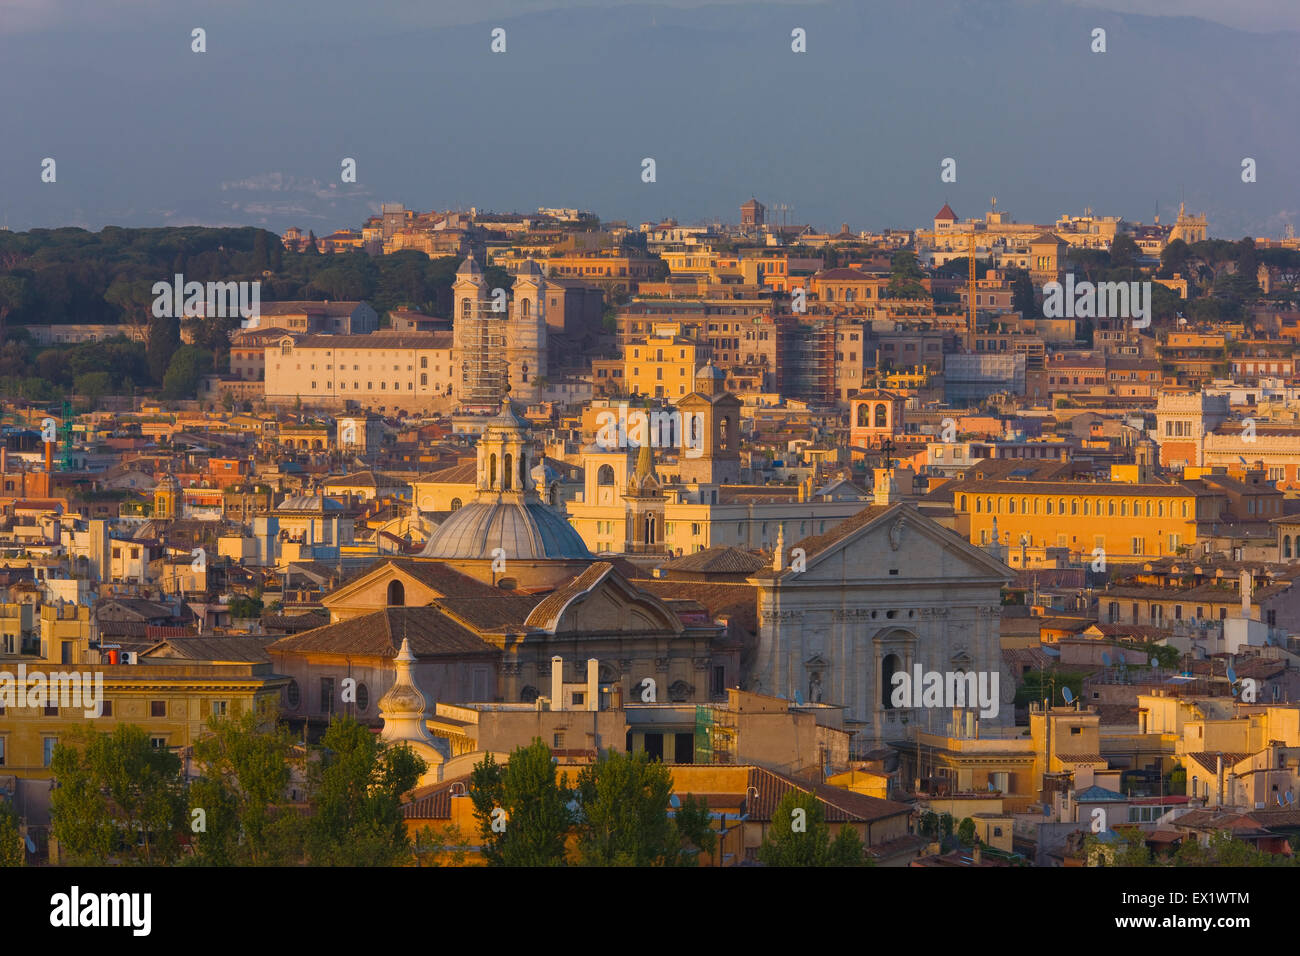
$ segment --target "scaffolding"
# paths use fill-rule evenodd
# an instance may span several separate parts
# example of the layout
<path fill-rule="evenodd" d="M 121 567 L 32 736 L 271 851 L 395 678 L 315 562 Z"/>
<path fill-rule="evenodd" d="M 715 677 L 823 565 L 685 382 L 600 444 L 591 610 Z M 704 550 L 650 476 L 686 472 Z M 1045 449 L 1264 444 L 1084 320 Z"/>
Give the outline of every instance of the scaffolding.
<path fill-rule="evenodd" d="M 506 322 L 503 316 L 484 315 L 481 304 L 473 317 L 460 320 L 464 327 L 463 338 L 461 405 L 467 411 L 493 412 L 498 409 L 508 386 L 508 363 L 506 351 Z"/>
<path fill-rule="evenodd" d="M 736 757 L 736 743 L 737 731 L 735 723 L 735 714 L 726 709 L 708 705 L 696 705 L 694 764 L 734 764 Z"/>

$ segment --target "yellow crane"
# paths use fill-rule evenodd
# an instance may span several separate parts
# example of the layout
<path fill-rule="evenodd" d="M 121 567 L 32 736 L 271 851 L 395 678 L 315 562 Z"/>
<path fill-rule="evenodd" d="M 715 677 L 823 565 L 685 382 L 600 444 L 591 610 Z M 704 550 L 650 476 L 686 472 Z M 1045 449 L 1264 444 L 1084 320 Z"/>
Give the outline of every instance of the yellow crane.
<path fill-rule="evenodd" d="M 944 232 L 917 230 L 913 233 L 918 240 L 923 238 L 932 240 L 947 239 L 964 236 L 967 240 L 968 282 L 967 327 L 968 341 L 972 341 L 976 331 L 976 292 L 975 253 L 977 246 L 977 239 L 981 234 L 973 228 L 967 230 L 955 230 Z M 986 238 L 988 233 L 983 233 Z"/>

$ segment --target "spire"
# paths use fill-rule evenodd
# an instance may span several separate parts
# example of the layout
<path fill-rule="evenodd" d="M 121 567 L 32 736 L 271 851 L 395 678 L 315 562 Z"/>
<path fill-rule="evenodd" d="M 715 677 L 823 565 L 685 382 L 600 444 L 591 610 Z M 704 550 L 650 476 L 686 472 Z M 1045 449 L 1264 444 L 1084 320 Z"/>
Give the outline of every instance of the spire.
<path fill-rule="evenodd" d="M 773 570 L 779 572 L 784 569 L 784 524 L 782 522 L 778 524 L 778 529 L 773 561 Z"/>
<path fill-rule="evenodd" d="M 395 683 L 379 700 L 379 711 L 384 724 L 380 738 L 390 743 L 417 742 L 440 750 L 437 740 L 429 731 L 426 722 L 430 716 L 427 699 L 416 685 L 412 669 L 416 659 L 410 648 L 408 638 L 404 637 L 399 652 L 394 660 L 396 675 Z M 409 609 L 390 610 L 390 623 L 392 613 L 409 614 Z"/>

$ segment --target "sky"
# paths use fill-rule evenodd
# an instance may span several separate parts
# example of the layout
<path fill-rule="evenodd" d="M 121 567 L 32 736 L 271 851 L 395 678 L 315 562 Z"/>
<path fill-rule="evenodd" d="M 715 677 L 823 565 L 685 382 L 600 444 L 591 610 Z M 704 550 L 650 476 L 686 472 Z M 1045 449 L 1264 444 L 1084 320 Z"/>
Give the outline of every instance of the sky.
<path fill-rule="evenodd" d="M 259 225 L 276 230 L 357 227 L 386 200 L 420 209 L 476 206 L 504 212 L 573 205 L 610 219 L 733 220 L 750 194 L 822 229 L 922 227 L 946 200 L 964 219 L 997 205 L 1019 221 L 1049 222 L 1062 213 L 1172 218 L 1180 201 L 1209 216 L 1214 236 L 1277 235 L 1300 218 L 1300 193 L 1294 180 L 1300 3 L 1293 0 L 788 0 L 767 3 L 526 0 L 315 0 L 311 5 L 271 0 L 0 0 L 0 224 L 13 229 L 62 226 Z M 343 182 L 339 170 L 347 157 L 357 160 L 357 182 Z M 1089 50 L 1096 27 L 1108 31 L 1104 55 Z M 506 30 L 506 52 L 489 50 L 494 27 Z M 795 26 L 807 32 L 807 53 L 790 49 Z M 190 49 L 195 27 L 206 30 L 206 52 Z M 939 178 L 946 158 L 956 160 L 956 183 Z M 1243 183 L 1240 164 L 1254 158 L 1258 178 Z M 655 159 L 656 181 L 641 178 L 645 158 Z M 55 160 L 55 181 L 41 181 L 46 159 Z"/>

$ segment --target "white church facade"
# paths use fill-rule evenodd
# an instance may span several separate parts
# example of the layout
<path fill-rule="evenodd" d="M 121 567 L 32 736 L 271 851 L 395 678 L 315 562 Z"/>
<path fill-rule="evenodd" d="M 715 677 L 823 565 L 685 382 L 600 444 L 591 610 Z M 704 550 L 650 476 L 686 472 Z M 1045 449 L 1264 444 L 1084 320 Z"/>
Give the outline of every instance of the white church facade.
<path fill-rule="evenodd" d="M 825 532 L 779 550 L 772 566 L 749 579 L 758 589 L 758 646 L 743 689 L 802 701 L 844 706 L 845 728 L 855 733 L 854 748 L 859 753 L 915 738 L 917 730 L 944 732 L 956 723 L 969 737 L 981 728 L 1012 726 L 1015 679 L 1003 666 L 999 635 L 1001 588 L 1014 577 L 1011 568 L 904 503 L 875 504 Z M 990 689 L 996 680 L 997 705 L 981 709 L 976 701 L 956 712 L 940 694 L 920 708 L 910 694 L 899 707 L 895 701 L 895 673 L 915 674 L 978 675 Z"/>

